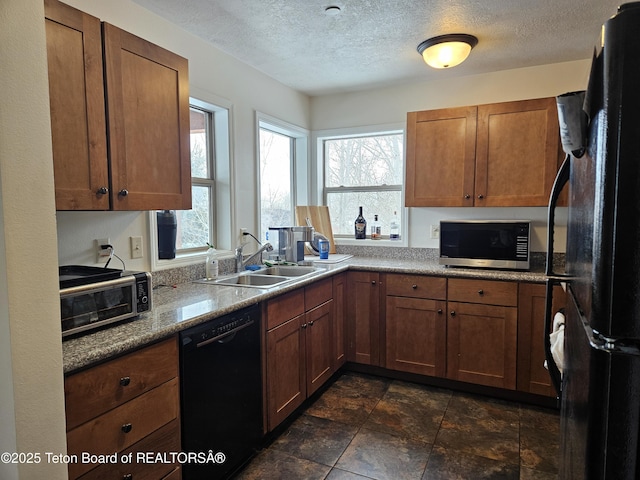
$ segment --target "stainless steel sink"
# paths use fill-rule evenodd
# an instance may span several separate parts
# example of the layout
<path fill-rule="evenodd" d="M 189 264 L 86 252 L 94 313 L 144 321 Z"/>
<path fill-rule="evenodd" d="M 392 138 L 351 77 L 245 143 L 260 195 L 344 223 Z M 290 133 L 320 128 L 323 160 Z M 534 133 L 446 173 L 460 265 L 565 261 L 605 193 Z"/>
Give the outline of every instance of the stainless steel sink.
<path fill-rule="evenodd" d="M 304 266 L 291 266 L 280 265 L 253 271 L 249 271 L 235 274 L 223 277 L 213 280 L 197 280 L 196 283 L 205 283 L 210 285 L 233 286 L 260 288 L 270 288 L 284 284 L 299 279 L 304 276 L 309 276 L 326 270 L 324 268 Z"/>
<path fill-rule="evenodd" d="M 270 275 L 289 277 L 298 277 L 324 270 L 325 269 L 308 266 L 294 266 L 278 265 L 255 271 L 254 270 L 253 274 L 265 276 L 272 276 Z"/>
<path fill-rule="evenodd" d="M 280 276 L 274 276 L 256 275 L 252 273 L 248 274 L 243 273 L 223 278 L 203 282 L 216 285 L 223 285 L 240 286 L 264 288 L 274 286 L 289 281 L 289 278 Z"/>

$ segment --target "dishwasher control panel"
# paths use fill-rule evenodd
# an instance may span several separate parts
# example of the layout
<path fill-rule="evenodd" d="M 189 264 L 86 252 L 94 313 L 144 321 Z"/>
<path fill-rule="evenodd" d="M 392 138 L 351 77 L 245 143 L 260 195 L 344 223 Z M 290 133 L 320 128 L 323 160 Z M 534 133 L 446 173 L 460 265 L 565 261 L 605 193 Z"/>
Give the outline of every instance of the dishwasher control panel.
<path fill-rule="evenodd" d="M 201 325 L 182 332 L 181 337 L 183 347 L 201 347 L 215 341 L 222 341 L 230 335 L 251 325 L 259 320 L 259 309 L 254 307 L 229 314 Z"/>

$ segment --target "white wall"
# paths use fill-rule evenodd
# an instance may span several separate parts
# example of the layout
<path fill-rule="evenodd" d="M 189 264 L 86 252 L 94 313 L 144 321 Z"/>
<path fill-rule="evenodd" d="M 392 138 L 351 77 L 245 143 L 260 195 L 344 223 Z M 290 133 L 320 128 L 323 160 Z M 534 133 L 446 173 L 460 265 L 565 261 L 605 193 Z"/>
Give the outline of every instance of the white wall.
<path fill-rule="evenodd" d="M 311 99 L 311 127 L 313 131 L 357 127 L 365 125 L 383 125 L 401 122 L 405 125 L 407 111 L 424 110 L 556 96 L 562 93 L 586 88 L 590 66 L 590 60 L 572 62 L 511 70 L 426 83 L 410 84 L 396 87 L 317 97 Z M 480 218 L 501 219 L 506 218 L 529 219 L 533 220 L 532 251 L 546 251 L 546 208 L 448 208 L 409 208 L 407 214 L 409 229 L 409 245 L 415 247 L 438 248 L 438 241 L 429 238 L 430 225 L 438 223 L 440 219 L 457 218 Z M 564 209 L 559 209 L 558 213 L 556 234 L 558 251 L 564 251 L 566 216 Z"/>
<path fill-rule="evenodd" d="M 66 452 L 57 253 L 45 37 L 43 0 L 1 0 L 0 5 L 0 149 L 0 224 L 2 237 L 0 250 L 0 452 Z M 0 462 L 0 479 L 67 479 L 66 464 L 49 464 L 43 459 L 41 463 L 16 465 Z"/>
<path fill-rule="evenodd" d="M 257 176 L 255 113 L 259 111 L 305 129 L 309 128 L 310 114 L 308 97 L 283 85 L 214 48 L 210 45 L 128 0 L 65 0 L 68 4 L 188 58 L 191 94 L 197 93 L 200 99 L 215 104 L 219 98 L 231 104 L 232 176 L 234 197 L 232 201 L 232 230 L 237 232 L 241 226 L 257 231 L 256 195 Z M 89 265 L 96 264 L 94 238 L 110 237 L 117 254 L 123 258 L 130 269 L 150 270 L 147 212 L 101 212 L 97 214 L 84 212 L 58 212 L 59 264 L 79 263 Z M 129 260 L 129 238 L 133 235 L 143 235 L 145 244 L 145 257 L 141 260 Z"/>

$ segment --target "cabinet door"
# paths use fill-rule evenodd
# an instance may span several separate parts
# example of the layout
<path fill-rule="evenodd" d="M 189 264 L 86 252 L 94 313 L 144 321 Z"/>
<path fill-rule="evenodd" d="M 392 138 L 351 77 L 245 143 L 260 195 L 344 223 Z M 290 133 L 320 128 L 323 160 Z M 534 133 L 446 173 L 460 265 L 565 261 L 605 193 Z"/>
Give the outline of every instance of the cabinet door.
<path fill-rule="evenodd" d="M 334 357 L 334 371 L 341 367 L 346 361 L 346 274 L 342 273 L 333 277 L 333 305 L 334 309 L 333 316 Z"/>
<path fill-rule="evenodd" d="M 475 181 L 475 206 L 546 206 L 558 167 L 559 143 L 559 132 L 556 103 L 554 98 L 540 99 L 484 105 L 478 106 L 478 124 Z"/>
<path fill-rule="evenodd" d="M 535 284 L 521 283 L 519 289 L 518 322 L 518 350 L 517 389 L 521 391 L 555 397 L 556 393 L 552 385 L 548 371 L 544 367 L 545 358 L 544 343 L 544 322 L 546 298 L 546 288 L 544 284 Z M 553 304 L 552 308 L 554 313 L 565 306 L 566 300 L 564 291 L 559 285 L 554 288 Z"/>
<path fill-rule="evenodd" d="M 460 381 L 515 390 L 516 384 L 517 317 L 517 308 L 488 305 L 448 302 L 449 313 L 447 337 L 447 377 Z"/>
<path fill-rule="evenodd" d="M 267 332 L 266 338 L 267 346 L 267 388 L 268 418 L 269 430 L 273 429 L 298 407 L 305 399 L 306 382 L 305 367 L 305 341 L 302 327 L 305 316 L 301 315 L 294 318 Z"/>
<path fill-rule="evenodd" d="M 333 301 L 329 301 L 305 313 L 305 318 L 306 328 L 304 328 L 306 352 L 306 393 L 308 397 L 330 378 L 333 373 L 334 356 L 333 351 Z"/>
<path fill-rule="evenodd" d="M 446 373 L 446 316 L 444 312 L 446 305 L 444 301 L 393 296 L 386 296 L 386 367 L 391 369 L 427 375 L 444 377 Z"/>
<path fill-rule="evenodd" d="M 476 135 L 476 107 L 464 107 L 430 111 L 410 112 L 407 117 L 407 130 L 405 200 L 406 206 L 473 206 L 474 170 Z"/>
<path fill-rule="evenodd" d="M 101 31 L 99 19 L 54 0 L 45 0 L 46 33 L 54 171 L 56 210 L 109 210 L 107 149 L 103 75 Z M 105 194 L 99 193 L 104 188 Z"/>
<path fill-rule="evenodd" d="M 191 209 L 191 200 L 189 96 L 188 89 L 188 64 L 186 59 L 104 22 L 103 27 L 110 156 L 111 167 L 112 209 L 120 210 Z"/>
<path fill-rule="evenodd" d="M 379 274 L 370 272 L 348 272 L 348 303 L 347 332 L 348 342 L 347 359 L 357 363 L 373 365 L 379 365 L 380 349 L 379 344 L 380 340 L 379 329 Z"/>

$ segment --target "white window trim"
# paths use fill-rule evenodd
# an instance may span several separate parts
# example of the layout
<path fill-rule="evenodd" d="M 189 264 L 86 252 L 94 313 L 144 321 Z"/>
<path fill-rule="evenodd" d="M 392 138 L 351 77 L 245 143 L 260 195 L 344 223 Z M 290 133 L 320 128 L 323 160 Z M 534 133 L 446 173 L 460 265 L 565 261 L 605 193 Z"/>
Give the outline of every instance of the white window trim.
<path fill-rule="evenodd" d="M 256 177 L 256 189 L 257 193 L 256 202 L 256 219 L 257 223 L 254 227 L 254 231 L 258 231 L 261 224 L 261 208 L 260 203 L 261 199 L 260 178 L 260 129 L 263 128 L 293 138 L 294 142 L 291 182 L 292 217 L 295 223 L 295 205 L 309 205 L 311 185 L 310 154 L 310 131 L 303 128 L 258 111 L 256 111 L 256 161 L 255 165 Z"/>
<path fill-rule="evenodd" d="M 220 259 L 234 257 L 231 234 L 235 217 L 234 210 L 233 192 L 220 186 L 233 184 L 233 171 L 231 163 L 233 156 L 233 137 L 232 133 L 233 117 L 233 104 L 227 100 L 192 87 L 191 93 L 199 98 L 190 97 L 190 104 L 221 114 L 224 121 L 214 121 L 215 135 L 216 139 L 215 144 L 215 180 L 216 185 L 213 190 L 215 197 L 214 201 L 215 215 L 215 244 Z M 206 251 L 190 252 L 184 252 L 176 255 L 175 259 L 158 259 L 157 222 L 156 211 L 148 211 L 148 218 L 151 272 L 192 265 L 206 261 Z M 210 101 L 200 100 L 207 97 Z"/>
<path fill-rule="evenodd" d="M 403 163 L 401 198 L 404 199 L 405 193 L 405 186 L 404 181 L 406 173 L 406 123 L 392 123 L 375 125 L 322 130 L 318 130 L 313 133 L 312 141 L 315 146 L 313 161 L 314 166 L 312 182 L 315 187 L 314 196 L 318 205 L 324 205 L 325 172 L 324 165 L 324 140 L 381 135 L 386 134 L 403 134 L 404 143 L 402 165 Z M 342 236 L 337 236 L 333 239 L 337 245 L 408 247 L 408 230 L 407 226 L 409 213 L 406 207 L 401 206 L 399 213 L 401 228 L 401 240 L 371 240 L 370 238 L 358 240 Z"/>

